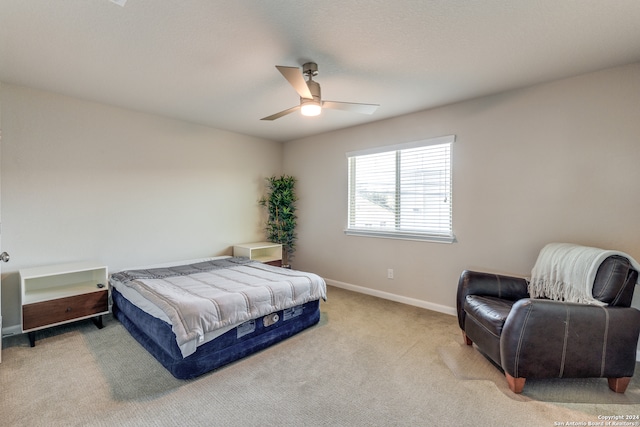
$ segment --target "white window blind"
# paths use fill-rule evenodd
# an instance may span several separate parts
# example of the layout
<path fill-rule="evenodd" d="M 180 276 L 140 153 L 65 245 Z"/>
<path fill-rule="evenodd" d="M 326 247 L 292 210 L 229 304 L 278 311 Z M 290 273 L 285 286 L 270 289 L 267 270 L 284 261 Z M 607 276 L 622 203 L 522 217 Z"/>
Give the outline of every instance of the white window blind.
<path fill-rule="evenodd" d="M 347 234 L 453 242 L 452 214 L 451 151 L 455 136 L 447 136 L 399 145 L 347 153 L 349 168 L 349 201 Z"/>

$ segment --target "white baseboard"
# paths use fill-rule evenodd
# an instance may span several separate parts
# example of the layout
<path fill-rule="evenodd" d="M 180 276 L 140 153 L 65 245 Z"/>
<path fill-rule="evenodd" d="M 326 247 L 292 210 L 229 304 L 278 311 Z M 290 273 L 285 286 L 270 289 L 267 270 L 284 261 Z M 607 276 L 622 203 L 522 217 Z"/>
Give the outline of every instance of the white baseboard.
<path fill-rule="evenodd" d="M 13 335 L 22 334 L 22 330 L 20 325 L 12 325 L 14 326 L 3 327 L 1 330 L 2 337 L 10 336 Z"/>
<path fill-rule="evenodd" d="M 456 308 L 433 303 L 426 301 L 417 299 L 394 294 L 387 292 L 372 289 L 347 283 L 325 278 L 326 283 L 329 285 L 348 290 L 389 300 L 406 304 L 450 315 L 456 316 L 457 314 Z"/>

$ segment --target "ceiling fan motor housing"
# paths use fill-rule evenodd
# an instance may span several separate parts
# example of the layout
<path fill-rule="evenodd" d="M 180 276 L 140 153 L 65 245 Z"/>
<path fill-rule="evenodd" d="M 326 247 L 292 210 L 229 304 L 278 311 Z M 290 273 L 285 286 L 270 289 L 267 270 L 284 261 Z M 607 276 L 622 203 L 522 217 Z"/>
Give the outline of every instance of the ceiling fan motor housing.
<path fill-rule="evenodd" d="M 318 67 L 316 63 L 312 62 L 308 62 L 308 63 L 303 64 L 303 73 L 304 75 L 317 76 L 318 74 Z"/>
<path fill-rule="evenodd" d="M 306 82 L 310 92 L 314 101 L 320 102 L 321 100 L 321 91 L 320 84 L 312 80 L 309 80 Z M 306 98 L 301 97 L 301 101 L 302 101 Z"/>

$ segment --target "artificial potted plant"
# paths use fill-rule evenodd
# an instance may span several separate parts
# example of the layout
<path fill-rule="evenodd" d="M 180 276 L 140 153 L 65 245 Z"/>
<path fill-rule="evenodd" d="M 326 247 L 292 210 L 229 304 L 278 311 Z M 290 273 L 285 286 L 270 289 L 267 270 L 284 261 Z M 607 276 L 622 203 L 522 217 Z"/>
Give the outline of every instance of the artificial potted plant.
<path fill-rule="evenodd" d="M 265 206 L 268 212 L 268 216 L 265 229 L 267 236 L 267 240 L 276 243 L 283 244 L 282 263 L 283 267 L 290 267 L 289 263 L 293 259 L 293 255 L 295 251 L 295 242 L 297 238 L 295 231 L 297 223 L 296 208 L 295 204 L 297 200 L 294 189 L 296 180 L 293 176 L 283 175 L 279 177 L 274 176 L 266 178 L 267 184 L 267 194 L 259 200 L 260 205 Z"/>

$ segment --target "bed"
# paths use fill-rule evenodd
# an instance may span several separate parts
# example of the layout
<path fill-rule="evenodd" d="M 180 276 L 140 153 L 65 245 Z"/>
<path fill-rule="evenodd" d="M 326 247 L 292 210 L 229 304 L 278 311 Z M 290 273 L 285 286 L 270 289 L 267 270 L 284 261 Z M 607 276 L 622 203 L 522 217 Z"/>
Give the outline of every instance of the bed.
<path fill-rule="evenodd" d="M 148 351 L 177 379 L 193 378 L 273 345 L 317 323 L 320 318 L 320 299 L 326 299 L 326 283 L 316 274 L 281 268 L 253 261 L 246 258 L 218 257 L 121 271 L 110 275 L 113 314 L 139 343 Z"/>

